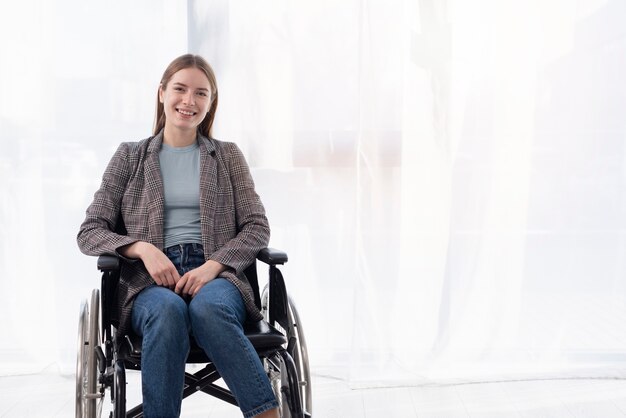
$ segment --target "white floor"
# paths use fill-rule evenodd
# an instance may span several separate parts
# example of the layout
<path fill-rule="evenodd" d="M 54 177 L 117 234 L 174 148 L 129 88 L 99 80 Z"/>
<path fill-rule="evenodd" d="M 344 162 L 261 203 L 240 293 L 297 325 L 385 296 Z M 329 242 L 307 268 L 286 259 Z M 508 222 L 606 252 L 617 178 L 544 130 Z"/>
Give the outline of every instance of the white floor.
<path fill-rule="evenodd" d="M 599 418 L 626 417 L 626 380 L 547 380 L 435 386 L 351 390 L 344 381 L 319 376 L 314 378 L 314 418 L 371 418 L 375 417 L 394 418 L 527 417 L 582 417 Z M 39 375 L 0 377 L 0 417 L 30 418 L 41 417 L 72 417 L 74 413 L 73 395 L 74 391 L 74 378 L 48 374 Z M 240 417 L 239 409 L 201 394 L 195 394 L 183 402 L 183 417 Z M 137 400 L 138 388 L 133 388 L 131 380 L 129 384 L 129 403 Z M 105 403 L 103 416 L 108 416 L 107 407 Z"/>

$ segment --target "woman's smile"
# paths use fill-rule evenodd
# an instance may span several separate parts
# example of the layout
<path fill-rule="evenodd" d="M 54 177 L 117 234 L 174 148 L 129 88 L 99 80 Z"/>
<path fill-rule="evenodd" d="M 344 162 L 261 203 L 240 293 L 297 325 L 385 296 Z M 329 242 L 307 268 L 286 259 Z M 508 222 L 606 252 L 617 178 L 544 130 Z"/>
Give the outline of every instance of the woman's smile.
<path fill-rule="evenodd" d="M 185 110 L 178 108 L 177 107 L 176 111 L 182 114 L 182 115 L 192 117 L 190 116 L 194 116 L 198 113 L 197 112 L 189 111 L 190 110 Z"/>

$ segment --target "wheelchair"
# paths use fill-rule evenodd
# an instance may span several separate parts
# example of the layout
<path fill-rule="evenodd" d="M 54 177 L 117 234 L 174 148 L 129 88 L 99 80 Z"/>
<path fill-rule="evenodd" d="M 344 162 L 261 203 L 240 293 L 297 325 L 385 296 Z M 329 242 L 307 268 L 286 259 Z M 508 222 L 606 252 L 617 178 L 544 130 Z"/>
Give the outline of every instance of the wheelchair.
<path fill-rule="evenodd" d="M 103 402 L 109 389 L 112 409 L 108 418 L 143 417 L 142 404 L 126 410 L 126 370 L 141 370 L 141 337 L 131 334 L 123 336 L 120 342 L 116 335 L 116 324 L 112 317 L 116 287 L 119 280 L 120 261 L 116 256 L 103 255 L 98 258 L 97 267 L 102 273 L 101 288 L 92 290 L 90 301 L 84 300 L 80 308 L 78 332 L 78 349 L 76 371 L 76 390 L 75 409 L 77 418 L 101 417 Z M 262 361 L 279 404 L 279 414 L 281 418 L 310 418 L 312 414 L 312 391 L 306 343 L 299 315 L 292 299 L 288 296 L 282 274 L 277 266 L 287 262 L 287 253 L 267 247 L 259 252 L 257 259 L 269 266 L 269 280 L 260 295 L 259 290 L 256 261 L 246 269 L 245 273 L 254 291 L 255 302 L 265 318 L 257 323 L 245 323 L 244 332 L 255 348 Z M 190 352 L 186 364 L 207 364 L 195 373 L 185 371 L 183 399 L 197 392 L 203 392 L 236 406 L 237 401 L 228 389 L 215 383 L 220 379 L 218 371 L 192 339 Z"/>

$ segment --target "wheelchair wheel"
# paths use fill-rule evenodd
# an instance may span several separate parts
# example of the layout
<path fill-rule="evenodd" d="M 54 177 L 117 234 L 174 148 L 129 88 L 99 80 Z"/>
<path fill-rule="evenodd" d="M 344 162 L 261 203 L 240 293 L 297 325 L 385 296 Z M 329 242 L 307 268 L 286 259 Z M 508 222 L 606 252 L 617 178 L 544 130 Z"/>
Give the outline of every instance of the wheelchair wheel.
<path fill-rule="evenodd" d="M 88 306 L 86 301 L 82 302 L 80 310 L 77 347 L 76 384 L 75 416 L 78 418 L 90 418 L 99 417 L 101 413 L 102 402 L 97 402 L 103 398 L 102 394 L 96 391 L 97 387 L 97 361 L 96 348 L 100 346 L 99 321 L 99 289 L 94 289 L 91 296 L 91 302 Z"/>
<path fill-rule="evenodd" d="M 290 323 L 293 324 L 293 332 L 295 332 L 297 341 L 292 354 L 298 375 L 299 385 L 301 393 L 302 407 L 304 412 L 310 416 L 312 412 L 312 386 L 309 365 L 309 360 L 306 341 L 301 320 L 294 302 L 289 296 L 289 313 Z"/>
<path fill-rule="evenodd" d="M 312 388 L 309 365 L 309 360 L 305 336 L 303 326 L 295 304 L 292 298 L 288 296 L 289 303 L 288 316 L 289 329 L 285 330 L 278 324 L 272 324 L 287 336 L 289 340 L 295 337 L 295 343 L 293 347 L 289 347 L 285 346 L 292 358 L 294 363 L 298 379 L 297 385 L 299 389 L 302 409 L 306 417 L 312 416 Z M 263 291 L 261 300 L 262 306 L 262 312 L 266 321 L 269 321 L 269 311 L 268 307 L 269 297 L 269 292 L 267 284 Z M 286 378 L 286 365 L 281 361 L 280 374 L 280 379 L 284 382 Z M 276 387 L 275 392 L 278 399 L 280 392 Z M 282 418 L 291 417 L 290 415 L 281 415 Z M 283 399 L 279 399 L 281 405 Z M 275 381 L 278 378 L 274 376 Z"/>

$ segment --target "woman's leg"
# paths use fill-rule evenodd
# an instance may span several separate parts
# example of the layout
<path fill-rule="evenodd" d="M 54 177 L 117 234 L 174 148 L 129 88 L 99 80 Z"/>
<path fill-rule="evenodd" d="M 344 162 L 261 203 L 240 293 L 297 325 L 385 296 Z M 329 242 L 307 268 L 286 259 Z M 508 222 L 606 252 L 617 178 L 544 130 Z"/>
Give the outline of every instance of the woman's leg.
<path fill-rule="evenodd" d="M 189 350 L 189 321 L 187 305 L 183 299 L 175 293 L 167 288 L 156 286 L 152 286 L 141 291 L 135 300 L 132 310 L 132 322 L 133 330 L 139 335 L 143 337 L 142 348 L 142 363 L 141 368 L 144 418 L 160 417 L 176 417 L 180 416 L 184 379 L 185 363 Z"/>
<path fill-rule="evenodd" d="M 245 417 L 249 418 L 278 407 L 271 385 L 256 351 L 244 333 L 242 325 L 246 317 L 245 305 L 237 288 L 226 279 L 217 278 L 205 285 L 189 304 L 189 311 L 192 333 L 200 346 L 214 363 L 220 374 L 234 395 Z"/>

